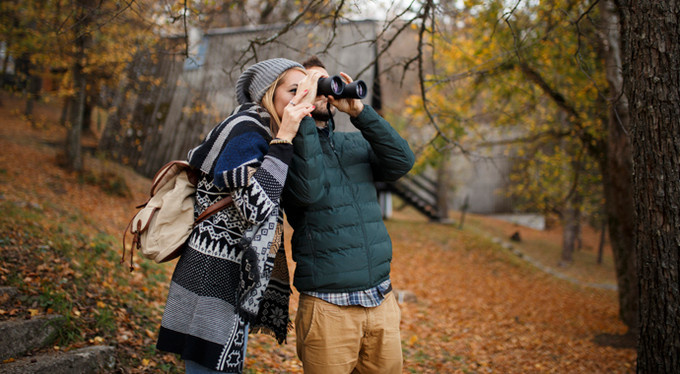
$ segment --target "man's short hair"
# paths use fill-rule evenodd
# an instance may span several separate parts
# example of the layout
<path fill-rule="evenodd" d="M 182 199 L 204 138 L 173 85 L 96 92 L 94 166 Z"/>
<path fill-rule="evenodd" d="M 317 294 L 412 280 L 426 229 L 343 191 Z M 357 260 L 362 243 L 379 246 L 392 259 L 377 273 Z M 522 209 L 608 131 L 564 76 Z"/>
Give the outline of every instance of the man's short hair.
<path fill-rule="evenodd" d="M 311 67 L 322 67 L 320 68 L 326 69 L 325 65 L 322 62 L 316 55 L 310 57 L 302 63 L 302 64 L 306 70 L 307 69 Z"/>

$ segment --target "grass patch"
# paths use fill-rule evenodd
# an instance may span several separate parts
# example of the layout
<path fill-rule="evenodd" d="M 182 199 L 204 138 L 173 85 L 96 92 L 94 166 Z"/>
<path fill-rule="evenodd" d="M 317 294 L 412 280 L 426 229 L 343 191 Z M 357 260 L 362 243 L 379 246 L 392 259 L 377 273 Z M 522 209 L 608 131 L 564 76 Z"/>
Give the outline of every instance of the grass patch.
<path fill-rule="evenodd" d="M 512 244 L 515 249 L 532 258 L 545 266 L 552 268 L 565 275 L 585 283 L 607 284 L 616 285 L 616 279 L 613 259 L 610 247 L 606 248 L 602 264 L 597 264 L 597 247 L 599 243 L 599 233 L 588 227 L 583 227 L 583 248 L 573 253 L 573 263 L 565 267 L 557 266 L 561 259 L 562 245 L 562 233 L 560 229 L 535 230 L 509 223 L 477 215 L 469 214 L 465 224 L 464 230 L 491 241 L 493 237 Z M 516 231 L 521 232 L 521 242 L 511 242 L 508 237 Z"/>
<path fill-rule="evenodd" d="M 28 203 L 5 201 L 0 204 L 0 261 L 2 265 L 2 284 L 19 288 L 18 303 L 0 319 L 17 318 L 30 318 L 35 315 L 57 314 L 62 316 L 54 325 L 56 329 L 54 344 L 63 347 L 95 343 L 116 345 L 121 334 L 125 334 L 129 344 L 119 346 L 119 362 L 126 367 L 153 367 L 160 364 L 162 372 L 173 373 L 182 371 L 176 359 L 170 358 L 158 363 L 159 355 L 155 348 L 155 337 L 163 306 L 156 301 L 168 284 L 167 267 L 137 258 L 138 269 L 132 274 L 120 263 L 120 240 L 110 235 L 92 230 L 82 214 L 72 211 L 65 214 Z M 52 214 L 62 218 L 57 220 L 51 219 Z"/>
<path fill-rule="evenodd" d="M 103 309 L 98 309 L 95 313 L 95 326 L 97 330 L 101 332 L 105 335 L 109 335 L 115 333 L 116 327 L 116 322 L 114 314 L 109 308 L 105 308 Z"/>
<path fill-rule="evenodd" d="M 89 170 L 80 175 L 80 182 L 99 187 L 103 191 L 108 194 L 114 196 L 127 197 L 131 196 L 131 191 L 124 177 L 121 176 L 114 172 L 106 171 L 99 173 Z"/>

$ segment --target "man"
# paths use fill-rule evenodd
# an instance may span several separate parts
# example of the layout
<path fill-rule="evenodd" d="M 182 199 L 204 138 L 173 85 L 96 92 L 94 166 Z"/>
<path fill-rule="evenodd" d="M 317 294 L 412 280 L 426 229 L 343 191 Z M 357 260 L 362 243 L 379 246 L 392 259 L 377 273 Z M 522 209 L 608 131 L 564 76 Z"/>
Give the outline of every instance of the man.
<path fill-rule="evenodd" d="M 318 96 L 312 116 L 315 121 L 302 120 L 298 133 L 293 141 L 294 152 L 282 201 L 289 222 L 293 229 L 292 246 L 293 259 L 297 262 L 293 284 L 301 294 L 295 323 L 298 354 L 306 374 L 365 373 L 401 373 L 403 361 L 399 328 L 400 311 L 392 291 L 390 277 L 391 241 L 383 221 L 374 182 L 397 180 L 412 168 L 415 158 L 407 142 L 377 113 L 358 99 L 340 99 Z M 334 132 L 332 117 L 335 108 L 349 114 L 352 123 L 360 132 Z M 308 71 L 318 71 L 327 78 L 328 73 L 319 59 L 313 56 L 303 64 Z M 347 83 L 353 81 L 345 73 L 340 74 Z M 329 112 L 326 106 L 328 101 L 334 106 Z"/>

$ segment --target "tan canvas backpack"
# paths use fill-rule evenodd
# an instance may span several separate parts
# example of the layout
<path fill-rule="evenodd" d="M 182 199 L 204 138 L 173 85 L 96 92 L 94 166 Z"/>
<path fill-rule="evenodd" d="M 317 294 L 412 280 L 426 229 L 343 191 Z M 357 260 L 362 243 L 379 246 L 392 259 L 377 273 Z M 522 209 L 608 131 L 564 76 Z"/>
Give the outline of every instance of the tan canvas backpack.
<path fill-rule="evenodd" d="M 128 232 L 133 236 L 130 254 L 130 272 L 134 267 L 133 262 L 134 250 L 137 249 L 143 257 L 153 260 L 158 263 L 169 261 L 178 257 L 194 226 L 218 211 L 233 203 L 231 196 L 226 197 L 208 207 L 198 218 L 194 221 L 194 209 L 196 188 L 199 172 L 190 166 L 188 162 L 175 160 L 166 164 L 154 176 L 149 199 L 137 207 L 139 210 L 128 224 L 123 237 L 123 251 L 121 263 L 125 261 L 126 243 L 126 236 Z"/>

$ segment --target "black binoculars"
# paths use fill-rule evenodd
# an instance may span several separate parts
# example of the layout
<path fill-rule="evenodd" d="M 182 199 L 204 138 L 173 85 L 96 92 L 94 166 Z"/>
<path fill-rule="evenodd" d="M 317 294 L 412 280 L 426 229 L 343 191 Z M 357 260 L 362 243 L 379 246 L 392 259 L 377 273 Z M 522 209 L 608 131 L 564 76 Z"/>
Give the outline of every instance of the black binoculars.
<path fill-rule="evenodd" d="M 354 81 L 348 84 L 345 84 L 341 77 L 337 75 L 326 78 L 321 78 L 318 80 L 317 95 L 324 95 L 326 96 L 331 95 L 335 98 L 340 99 L 344 98 L 359 99 L 363 99 L 367 93 L 367 85 L 361 80 Z"/>

